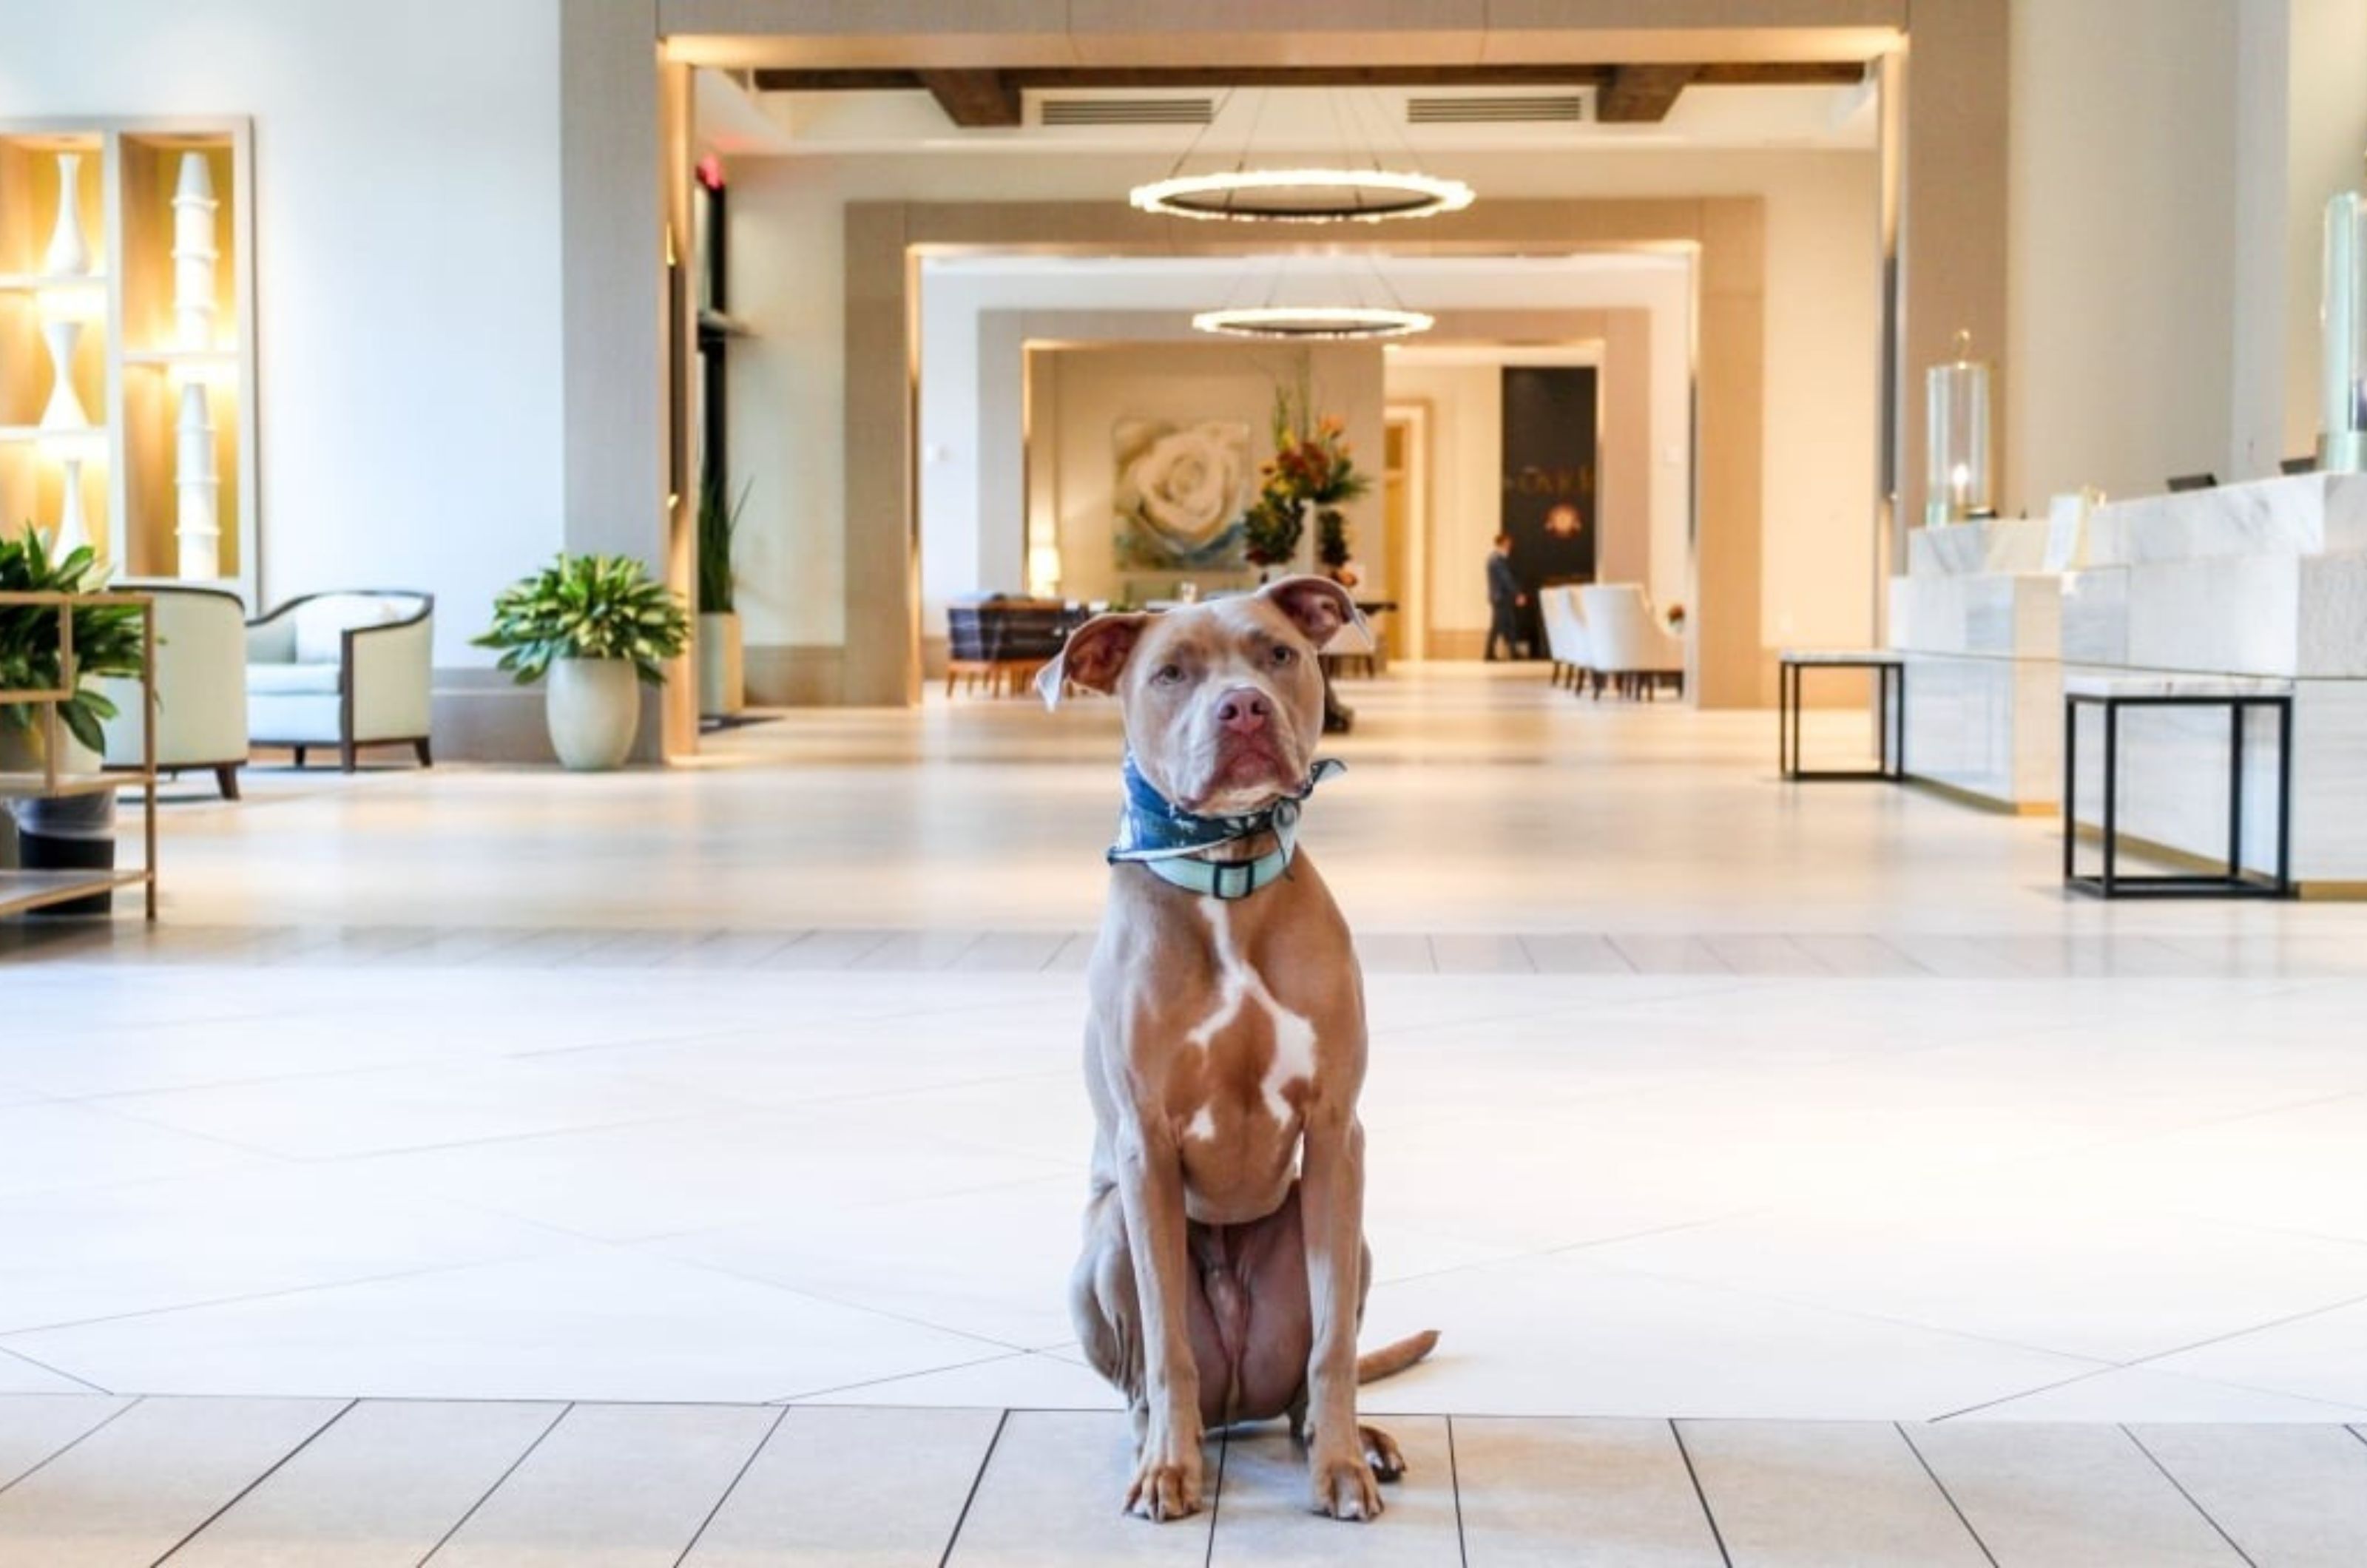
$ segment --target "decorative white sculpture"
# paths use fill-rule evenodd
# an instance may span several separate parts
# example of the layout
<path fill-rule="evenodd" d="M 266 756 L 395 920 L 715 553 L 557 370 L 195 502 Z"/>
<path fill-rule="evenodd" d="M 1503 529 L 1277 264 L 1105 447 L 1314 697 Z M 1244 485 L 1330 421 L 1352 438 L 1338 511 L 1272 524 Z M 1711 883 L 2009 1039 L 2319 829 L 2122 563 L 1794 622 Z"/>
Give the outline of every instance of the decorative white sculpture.
<path fill-rule="evenodd" d="M 78 450 L 73 450 L 62 457 L 62 488 L 59 524 L 51 546 L 51 555 L 60 559 L 90 543 L 83 508 L 82 478 L 83 458 Z"/>
<path fill-rule="evenodd" d="M 191 151 L 181 157 L 173 203 L 174 214 L 175 309 L 178 346 L 185 349 L 208 349 L 213 345 L 216 308 L 216 265 L 219 258 L 215 225 L 219 207 L 207 154 Z"/>
<path fill-rule="evenodd" d="M 194 378 L 183 384 L 177 427 L 176 482 L 178 496 L 176 528 L 178 576 L 185 580 L 210 581 L 221 577 L 218 504 L 219 483 L 214 434 L 206 384 Z"/>
<path fill-rule="evenodd" d="M 89 428 L 90 421 L 74 385 L 73 367 L 84 326 L 79 320 L 60 319 L 44 321 L 41 332 L 53 367 L 53 387 L 40 420 L 40 428 L 46 431 L 76 431 Z"/>
<path fill-rule="evenodd" d="M 79 276 L 91 271 L 92 254 L 82 226 L 79 190 L 80 153 L 62 152 L 57 154 L 59 198 L 55 225 L 44 257 L 44 272 L 53 276 Z"/>

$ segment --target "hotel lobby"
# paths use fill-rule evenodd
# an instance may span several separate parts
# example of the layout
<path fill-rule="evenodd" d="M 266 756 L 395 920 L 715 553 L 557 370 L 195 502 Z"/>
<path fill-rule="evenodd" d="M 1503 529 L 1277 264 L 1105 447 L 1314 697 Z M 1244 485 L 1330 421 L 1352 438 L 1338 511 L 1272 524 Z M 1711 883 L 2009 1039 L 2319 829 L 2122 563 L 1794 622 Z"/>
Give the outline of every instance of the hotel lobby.
<path fill-rule="evenodd" d="M 2367 714 L 2367 0 L 1577 0 L 1235 6 L 530 0 L 325 8 L 288 0 L 0 1 L 0 1565 L 486 1563 L 2356 1564 L 2367 1551 L 2367 849 L 2349 808 Z M 1279 1419 L 1209 1420 L 1187 1517 L 1133 1517 L 1138 1419 L 1096 1363 L 1070 1292 L 1096 1171 L 1099 933 L 1146 867 L 1108 862 L 1157 674 L 1099 671 L 1096 640 L 1253 614 L 1297 649 L 1323 759 L 1275 840 L 1319 863 L 1362 967 L 1364 1349 L 1435 1329 L 1436 1348 L 1355 1398 L 1406 1461 L 1361 1523 L 1309 1508 L 1308 1438 Z M 1279 205 L 1265 169 L 1322 213 L 1149 211 L 1178 182 Z M 1285 1029 L 1279 959 L 1224 982 Z M 1152 997 L 1205 984 L 1191 955 L 1124 970 Z M 1351 624 L 1281 618 L 1307 577 Z"/>

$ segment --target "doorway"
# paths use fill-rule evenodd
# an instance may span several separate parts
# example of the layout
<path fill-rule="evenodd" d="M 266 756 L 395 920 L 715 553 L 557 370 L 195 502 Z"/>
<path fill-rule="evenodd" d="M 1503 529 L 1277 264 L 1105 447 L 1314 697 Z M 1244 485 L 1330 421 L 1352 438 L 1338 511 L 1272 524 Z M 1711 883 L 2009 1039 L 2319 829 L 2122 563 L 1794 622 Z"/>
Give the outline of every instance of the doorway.
<path fill-rule="evenodd" d="M 1428 413 L 1423 404 L 1388 404 L 1385 416 L 1384 468 L 1384 536 L 1387 559 L 1396 565 L 1396 609 L 1384 616 L 1380 639 L 1387 661 L 1423 659 L 1428 623 Z"/>

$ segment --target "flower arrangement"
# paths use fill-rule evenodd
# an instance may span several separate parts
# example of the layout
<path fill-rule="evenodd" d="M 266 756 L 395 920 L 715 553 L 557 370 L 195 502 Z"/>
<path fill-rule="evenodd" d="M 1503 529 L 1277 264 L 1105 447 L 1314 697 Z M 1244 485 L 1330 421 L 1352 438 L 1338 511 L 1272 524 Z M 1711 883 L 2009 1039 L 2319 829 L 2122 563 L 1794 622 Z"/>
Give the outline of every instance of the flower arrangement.
<path fill-rule="evenodd" d="M 1275 455 L 1260 467 L 1260 492 L 1245 521 L 1249 560 L 1262 567 L 1280 566 L 1295 557 L 1304 528 L 1304 513 L 1310 502 L 1317 511 L 1319 552 L 1324 565 L 1336 570 L 1351 557 L 1346 520 L 1338 508 L 1369 491 L 1370 477 L 1355 468 L 1343 421 L 1334 414 L 1309 421 L 1310 393 L 1303 381 L 1297 389 L 1277 387 L 1272 425 Z"/>

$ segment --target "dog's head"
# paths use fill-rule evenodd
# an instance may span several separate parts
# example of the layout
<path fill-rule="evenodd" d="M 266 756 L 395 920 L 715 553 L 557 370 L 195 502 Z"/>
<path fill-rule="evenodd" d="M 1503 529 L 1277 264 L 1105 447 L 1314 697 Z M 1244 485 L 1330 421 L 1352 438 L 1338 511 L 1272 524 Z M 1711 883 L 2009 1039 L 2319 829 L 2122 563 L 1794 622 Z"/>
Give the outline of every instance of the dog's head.
<path fill-rule="evenodd" d="M 1146 780 L 1171 802 L 1198 816 L 1234 816 L 1257 811 L 1305 784 L 1321 731 L 1324 685 L 1315 655 L 1342 628 L 1360 621 L 1348 591 L 1325 579 L 1303 576 L 1281 580 L 1255 592 L 1155 614 L 1113 614 L 1096 617 L 1070 634 L 1062 656 L 1044 671 L 1037 683 L 1048 705 L 1057 705 L 1067 682 L 1116 695 L 1121 704 L 1128 743 Z"/>

